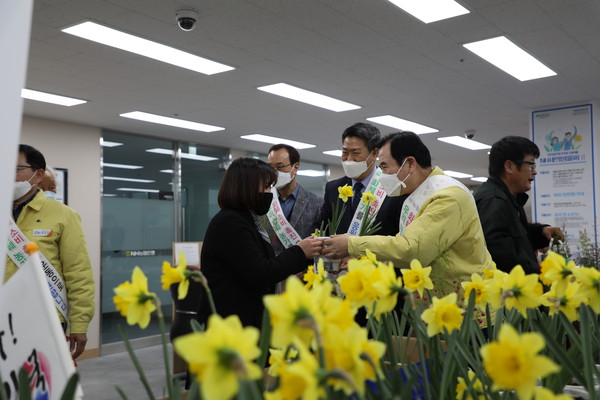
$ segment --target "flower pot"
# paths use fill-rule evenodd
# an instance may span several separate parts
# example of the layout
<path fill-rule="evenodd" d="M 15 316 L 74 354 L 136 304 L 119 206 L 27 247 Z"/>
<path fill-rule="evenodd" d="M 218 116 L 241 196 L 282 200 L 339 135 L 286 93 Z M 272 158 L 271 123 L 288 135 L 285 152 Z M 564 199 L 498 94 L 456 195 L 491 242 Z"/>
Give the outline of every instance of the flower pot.
<path fill-rule="evenodd" d="M 317 272 L 318 261 L 322 260 L 323 262 L 324 268 L 326 272 L 338 272 L 340 267 L 340 260 L 335 260 L 321 255 L 314 258 L 314 272 Z M 321 237 L 315 237 L 315 239 L 329 239 L 329 236 L 323 236 Z M 324 245 L 324 249 L 328 246 Z"/>

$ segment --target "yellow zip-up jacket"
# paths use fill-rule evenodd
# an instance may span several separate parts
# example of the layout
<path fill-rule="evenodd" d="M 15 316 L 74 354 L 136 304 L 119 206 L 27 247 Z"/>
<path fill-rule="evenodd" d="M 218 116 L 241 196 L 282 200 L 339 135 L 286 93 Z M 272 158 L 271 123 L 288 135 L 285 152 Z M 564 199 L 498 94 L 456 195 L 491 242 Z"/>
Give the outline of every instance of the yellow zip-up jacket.
<path fill-rule="evenodd" d="M 437 297 L 442 297 L 454 292 L 458 293 L 458 300 L 462 299 L 463 293 L 461 282 L 470 280 L 473 273 L 482 273 L 484 265 L 491 265 L 492 261 L 491 256 L 487 249 L 483 232 L 474 199 L 460 187 L 452 186 L 437 191 L 424 202 L 412 223 L 405 229 L 404 235 L 351 237 L 348 243 L 348 249 L 351 256 L 362 257 L 368 248 L 382 261 L 393 261 L 395 268 L 410 268 L 410 261 L 417 258 L 424 267 L 431 266 L 432 270 L 430 276 L 435 288 L 430 292 Z M 444 174 L 440 167 L 435 167 L 430 176 Z"/>
<path fill-rule="evenodd" d="M 81 225 L 81 218 L 77 212 L 57 201 L 47 198 L 42 191 L 38 190 L 37 194 L 23 209 L 16 222 L 18 226 L 26 237 L 38 245 L 42 254 L 47 258 L 61 276 L 66 286 L 71 328 L 70 333 L 87 333 L 88 325 L 94 314 L 94 293 L 95 287 L 92 269 L 84 236 Z M 11 259 L 7 256 L 6 265 L 5 281 L 17 272 L 18 268 Z M 51 230 L 47 236 L 38 236 L 45 230 Z M 60 319 L 64 322 L 62 315 L 58 312 Z"/>

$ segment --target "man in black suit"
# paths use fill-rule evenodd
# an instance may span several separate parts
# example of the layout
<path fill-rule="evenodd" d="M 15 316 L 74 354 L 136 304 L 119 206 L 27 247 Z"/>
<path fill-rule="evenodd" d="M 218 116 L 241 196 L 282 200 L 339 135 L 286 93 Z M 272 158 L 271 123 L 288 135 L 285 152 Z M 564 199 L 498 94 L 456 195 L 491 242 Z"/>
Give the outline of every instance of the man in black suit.
<path fill-rule="evenodd" d="M 326 183 L 322 219 L 325 225 L 332 217 L 332 210 L 339 198 L 338 187 L 346 185 L 353 187 L 354 197 L 346 202 L 345 212 L 336 231 L 337 234 L 350 233 L 349 229 L 356 212 L 361 197 L 378 171 L 376 167 L 376 162 L 379 152 L 379 146 L 381 139 L 381 134 L 375 126 L 367 123 L 356 123 L 343 131 L 342 137 L 342 164 L 346 176 Z M 382 235 L 396 235 L 399 231 L 399 220 L 402 204 L 406 196 L 399 197 L 385 197 L 375 219 L 375 223 L 380 222 L 382 228 L 375 234 Z"/>

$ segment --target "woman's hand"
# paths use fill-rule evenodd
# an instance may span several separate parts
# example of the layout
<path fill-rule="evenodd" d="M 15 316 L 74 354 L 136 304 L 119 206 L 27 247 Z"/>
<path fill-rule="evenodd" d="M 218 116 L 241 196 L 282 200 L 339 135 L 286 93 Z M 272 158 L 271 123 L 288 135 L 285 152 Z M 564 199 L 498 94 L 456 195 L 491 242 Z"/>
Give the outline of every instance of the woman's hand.
<path fill-rule="evenodd" d="M 315 257 L 320 255 L 323 248 L 323 239 L 316 239 L 311 236 L 309 236 L 298 243 L 298 246 L 303 250 L 304 254 L 307 259 L 312 259 Z"/>

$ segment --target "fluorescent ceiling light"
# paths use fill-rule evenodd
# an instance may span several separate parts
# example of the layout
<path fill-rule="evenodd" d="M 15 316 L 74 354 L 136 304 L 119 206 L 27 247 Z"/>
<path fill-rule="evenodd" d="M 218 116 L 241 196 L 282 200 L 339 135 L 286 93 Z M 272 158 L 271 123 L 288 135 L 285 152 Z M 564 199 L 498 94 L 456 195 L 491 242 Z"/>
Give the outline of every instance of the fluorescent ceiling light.
<path fill-rule="evenodd" d="M 88 21 L 62 30 L 63 32 L 106 45 L 147 57 L 183 68 L 210 75 L 235 69 L 233 67 L 206 59 L 189 53 L 136 36 Z"/>
<path fill-rule="evenodd" d="M 476 150 L 489 149 L 492 147 L 486 144 L 469 139 L 459 136 L 450 136 L 448 137 L 441 137 L 436 139 L 454 145 L 472 150 Z"/>
<path fill-rule="evenodd" d="M 342 150 L 331 150 L 327 151 L 323 151 L 322 153 L 328 155 L 339 157 L 343 156 L 342 155 Z"/>
<path fill-rule="evenodd" d="M 469 179 L 471 179 L 471 180 L 479 182 L 485 182 L 489 179 L 486 177 L 473 177 Z"/>
<path fill-rule="evenodd" d="M 469 13 L 471 12 L 453 0 L 388 0 L 392 3 L 425 23 L 429 23 Z"/>
<path fill-rule="evenodd" d="M 299 170 L 296 175 L 311 177 L 318 177 L 325 176 L 325 171 L 320 170 L 316 170 L 309 169 L 305 170 Z"/>
<path fill-rule="evenodd" d="M 308 104 L 327 109 L 332 111 L 339 112 L 360 109 L 360 106 L 349 103 L 324 95 L 303 89 L 284 83 L 278 83 L 257 88 L 259 90 Z"/>
<path fill-rule="evenodd" d="M 124 181 L 140 183 L 152 183 L 156 181 L 154 180 L 141 179 L 131 178 L 113 177 L 109 176 L 104 176 L 103 179 L 105 180 L 120 181 Z"/>
<path fill-rule="evenodd" d="M 417 134 L 423 134 L 439 132 L 439 130 L 423 125 L 410 121 L 403 119 L 390 115 L 382 115 L 384 116 L 371 117 L 366 120 L 377 123 L 405 131 L 411 131 Z"/>
<path fill-rule="evenodd" d="M 444 170 L 444 173 L 449 176 L 456 178 L 469 178 L 473 177 L 473 175 L 455 171 L 449 170 Z"/>
<path fill-rule="evenodd" d="M 247 135 L 240 136 L 243 139 L 273 144 L 286 144 L 296 148 L 297 150 L 316 147 L 315 145 L 281 138 L 275 137 L 259 134 L 251 134 Z"/>
<path fill-rule="evenodd" d="M 531 55 L 516 45 L 504 36 L 494 38 L 465 44 L 463 46 L 477 55 L 521 81 L 524 81 L 557 75 L 556 73 L 544 65 Z"/>
<path fill-rule="evenodd" d="M 116 197 L 116 194 L 103 194 L 103 197 Z"/>
<path fill-rule="evenodd" d="M 124 164 L 110 163 L 104 163 L 103 161 L 102 166 L 105 167 L 116 168 L 125 169 L 129 169 L 133 170 L 135 169 L 139 169 L 143 168 L 143 166 L 133 165 Z"/>
<path fill-rule="evenodd" d="M 214 161 L 219 159 L 214 157 L 185 153 L 181 153 L 181 158 L 202 161 Z M 147 149 L 146 152 L 154 153 L 159 154 L 164 154 L 173 156 L 175 151 L 171 149 L 155 148 L 151 149 Z"/>
<path fill-rule="evenodd" d="M 171 169 L 164 169 L 159 171 L 162 173 L 167 173 L 172 174 L 173 172 L 173 170 Z"/>
<path fill-rule="evenodd" d="M 88 101 L 79 99 L 57 95 L 28 89 L 21 89 L 21 97 L 26 99 L 44 102 L 60 105 L 68 107 L 85 103 Z"/>
<path fill-rule="evenodd" d="M 226 128 L 211 125 L 179 119 L 159 115 L 138 111 L 131 112 L 120 114 L 121 117 L 129 118 L 153 123 L 171 126 L 204 132 L 212 132 L 224 130 Z"/>
<path fill-rule="evenodd" d="M 138 192 L 155 193 L 159 193 L 159 190 L 153 189 L 148 189 L 130 188 L 118 188 L 115 190 L 124 191 Z"/>
<path fill-rule="evenodd" d="M 124 144 L 122 143 L 109 141 L 103 140 L 105 139 L 101 138 L 100 141 L 101 146 L 106 147 L 116 147 L 121 146 Z"/>

